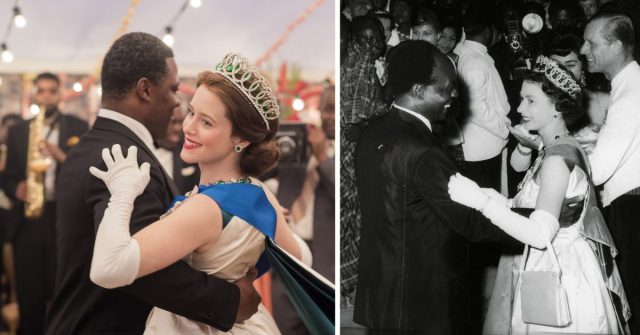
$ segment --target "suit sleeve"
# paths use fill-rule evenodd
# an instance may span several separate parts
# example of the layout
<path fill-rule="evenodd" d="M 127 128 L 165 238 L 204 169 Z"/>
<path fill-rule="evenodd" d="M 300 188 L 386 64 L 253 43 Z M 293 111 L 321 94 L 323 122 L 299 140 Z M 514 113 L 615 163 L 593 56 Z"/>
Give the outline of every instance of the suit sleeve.
<path fill-rule="evenodd" d="M 335 156 L 327 159 L 319 165 L 317 169 L 320 177 L 319 183 L 319 187 L 323 187 L 332 200 L 335 200 Z"/>
<path fill-rule="evenodd" d="M 26 152 L 21 152 L 21 142 L 25 141 L 22 137 L 23 133 L 23 124 L 13 126 L 9 130 L 7 144 L 7 152 L 6 165 L 3 177 L 3 187 L 7 196 L 13 201 L 18 201 L 15 196 L 17 185 L 26 178 L 26 166 L 21 166 L 20 161 L 20 155 L 26 155 Z"/>
<path fill-rule="evenodd" d="M 448 181 L 457 171 L 454 165 L 441 150 L 432 148 L 421 155 L 416 166 L 415 177 L 416 188 L 430 206 L 439 220 L 469 241 L 478 242 L 501 241 L 507 239 L 507 235 L 495 226 L 479 212 L 471 208 L 459 204 L 450 199 L 448 192 Z"/>
<path fill-rule="evenodd" d="M 229 330 L 234 324 L 239 302 L 240 293 L 237 285 L 193 269 L 185 261 L 179 261 L 161 270 L 138 279 L 130 285 L 118 289 L 134 296 L 150 304 L 190 319 L 204 323 L 224 331 Z M 133 234 L 156 221 L 163 212 L 165 206 L 160 195 L 167 191 L 161 189 L 160 171 L 152 165 L 151 181 L 143 193 L 135 200 L 130 229 Z M 89 175 L 86 188 L 88 202 L 93 209 L 95 230 L 96 232 L 108 203 L 110 194 L 102 181 Z M 102 162 L 98 168 L 103 170 L 107 169 Z"/>

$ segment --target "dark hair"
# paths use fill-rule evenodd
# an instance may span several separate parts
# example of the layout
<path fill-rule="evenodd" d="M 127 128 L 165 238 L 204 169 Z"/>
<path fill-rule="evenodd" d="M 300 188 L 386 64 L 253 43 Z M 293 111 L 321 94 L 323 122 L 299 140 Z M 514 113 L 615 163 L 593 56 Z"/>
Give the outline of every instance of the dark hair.
<path fill-rule="evenodd" d="M 371 15 L 363 15 L 353 19 L 350 26 L 351 28 L 350 32 L 351 38 L 357 37 L 361 33 L 366 30 L 371 29 L 377 30 L 379 33 L 379 37 L 384 38 L 384 29 L 381 22 L 375 17 Z"/>
<path fill-rule="evenodd" d="M 610 43 L 616 40 L 620 41 L 625 52 L 629 56 L 633 56 L 635 45 L 635 33 L 633 23 L 629 16 L 620 13 L 612 12 L 599 12 L 588 21 L 592 22 L 596 20 L 606 20 L 602 30 L 602 37 Z"/>
<path fill-rule="evenodd" d="M 470 5 L 465 14 L 463 18 L 463 26 L 465 34 L 470 37 L 479 36 L 483 33 L 488 29 L 491 29 L 493 17 L 487 12 L 486 8 L 481 8 L 479 3 L 475 3 Z"/>
<path fill-rule="evenodd" d="M 60 80 L 58 76 L 52 73 L 48 72 L 44 72 L 39 74 L 38 74 L 34 80 L 33 79 L 33 84 L 35 85 L 41 80 L 51 80 L 55 82 L 59 87 L 60 83 Z"/>
<path fill-rule="evenodd" d="M 256 109 L 237 88 L 220 74 L 209 71 L 199 73 L 197 86 L 204 85 L 222 101 L 226 108 L 226 115 L 232 125 L 232 136 L 237 136 L 252 143 L 241 152 L 240 168 L 243 172 L 252 176 L 259 177 L 275 166 L 280 155 L 277 144 L 274 139 L 279 127 L 279 119 L 269 121 L 269 129 L 267 129 L 264 121 Z"/>
<path fill-rule="evenodd" d="M 3 116 L 0 122 L 1 125 L 4 125 L 8 123 L 9 122 L 18 122 L 23 120 L 23 119 L 19 114 L 15 113 L 10 113 Z"/>
<path fill-rule="evenodd" d="M 107 53 L 104 59 L 101 72 L 102 94 L 104 99 L 121 100 L 131 88 L 132 89 L 141 78 L 146 78 L 156 86 L 167 73 L 166 59 L 173 57 L 173 51 L 158 38 L 152 35 L 141 32 L 132 32 L 124 35 L 115 41 Z"/>
<path fill-rule="evenodd" d="M 572 52 L 576 53 L 579 57 L 580 53 L 580 49 L 583 43 L 583 38 L 579 35 L 572 29 L 559 29 L 555 30 L 552 30 L 547 47 L 545 51 L 546 55 L 552 55 L 566 56 Z"/>
<path fill-rule="evenodd" d="M 418 8 L 415 12 L 414 19 L 413 17 L 412 27 L 423 25 L 427 24 L 432 26 L 438 32 L 442 30 L 441 24 L 437 14 L 431 9 L 425 6 L 423 6 Z"/>
<path fill-rule="evenodd" d="M 433 81 L 433 69 L 435 64 L 434 53 L 439 52 L 436 47 L 425 41 L 413 40 L 407 40 L 392 48 L 388 55 L 388 84 L 391 88 L 393 95 L 397 97 L 408 92 L 414 84 L 431 84 Z"/>
<path fill-rule="evenodd" d="M 588 116 L 585 112 L 586 100 L 585 102 L 586 96 L 580 92 L 576 98 L 571 97 L 568 93 L 563 91 L 551 82 L 544 73 L 531 71 L 527 71 L 523 80 L 526 81 L 540 84 L 543 92 L 546 95 L 553 101 L 556 111 L 562 114 L 564 120 L 569 131 L 574 132 L 582 128 L 588 124 Z M 570 71 L 560 64 L 557 65 L 567 74 L 571 75 Z"/>

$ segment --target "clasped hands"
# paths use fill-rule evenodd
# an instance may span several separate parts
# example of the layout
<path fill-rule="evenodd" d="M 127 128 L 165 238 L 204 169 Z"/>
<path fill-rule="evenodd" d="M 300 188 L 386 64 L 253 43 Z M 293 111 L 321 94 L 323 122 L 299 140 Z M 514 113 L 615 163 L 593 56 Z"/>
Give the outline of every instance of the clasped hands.
<path fill-rule="evenodd" d="M 448 185 L 448 192 L 452 200 L 458 203 L 475 209 L 481 211 L 486 207 L 490 200 L 496 200 L 501 205 L 507 206 L 508 200 L 507 198 L 495 190 L 490 188 L 480 188 L 477 183 L 464 176 L 457 172 L 456 174 L 451 176 Z"/>

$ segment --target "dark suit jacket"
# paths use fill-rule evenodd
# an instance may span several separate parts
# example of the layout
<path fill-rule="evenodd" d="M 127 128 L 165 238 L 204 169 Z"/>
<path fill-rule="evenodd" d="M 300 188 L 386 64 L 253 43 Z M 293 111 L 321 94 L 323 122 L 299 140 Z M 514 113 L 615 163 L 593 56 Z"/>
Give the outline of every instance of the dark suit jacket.
<path fill-rule="evenodd" d="M 26 179 L 27 172 L 26 170 L 28 150 L 29 132 L 29 127 L 33 119 L 16 124 L 9 129 L 7 144 L 7 155 L 6 168 L 2 178 L 2 185 L 7 196 L 12 200 L 13 206 L 11 210 L 10 218 L 7 223 L 7 233 L 10 237 L 16 234 L 26 219 L 24 216 L 24 203 L 14 197 L 18 184 Z M 57 143 L 61 150 L 66 153 L 77 143 L 77 139 L 87 132 L 88 128 L 87 122 L 74 116 L 61 114 L 58 120 L 59 139 Z M 56 177 L 59 173 L 61 164 L 57 164 Z M 45 208 L 44 218 L 49 215 Z M 51 217 L 51 223 L 56 218 Z M 76 141 L 73 140 L 74 136 Z"/>
<path fill-rule="evenodd" d="M 16 203 L 15 192 L 18 184 L 22 181 L 26 179 L 26 169 L 28 149 L 29 133 L 29 128 L 33 119 L 16 124 L 9 129 L 7 144 L 7 163 L 5 171 L 3 175 L 4 179 L 3 184 L 6 194 Z M 74 116 L 61 114 L 57 122 L 59 123 L 59 140 L 57 144 L 63 152 L 67 153 L 75 143 L 70 143 L 69 140 L 73 137 L 80 137 L 89 130 L 87 122 Z M 56 174 L 61 170 L 58 164 Z"/>
<path fill-rule="evenodd" d="M 313 240 L 311 243 L 311 249 L 313 257 L 313 268 L 333 283 L 334 282 L 335 272 L 335 168 L 335 157 L 326 160 L 319 165 L 317 169 L 320 179 L 315 191 L 315 195 L 313 219 Z"/>
<path fill-rule="evenodd" d="M 355 162 L 358 191 L 362 215 L 359 266 L 354 315 L 354 321 L 373 329 L 414 334 L 467 334 L 469 318 L 467 260 L 468 241 L 498 240 L 506 236 L 476 211 L 452 201 L 448 193 L 448 183 L 450 176 L 457 172 L 454 164 L 427 127 L 416 118 L 394 108 L 387 114 L 371 122 L 361 135 L 357 149 Z"/>
<path fill-rule="evenodd" d="M 102 181 L 92 176 L 88 170 L 91 165 L 106 170 L 100 151 L 117 143 L 126 151 L 131 144 L 138 146 L 138 163 L 149 162 L 151 166 L 151 180 L 144 192 L 135 201 L 131 224 L 131 233 L 136 232 L 158 219 L 165 211 L 177 191 L 153 154 L 137 136 L 119 122 L 99 117 L 92 128 L 70 152 L 57 180 L 58 193 L 57 222 L 58 268 L 55 293 L 49 316 L 47 334 L 139 334 L 143 332 L 147 315 L 153 305 L 197 321 L 202 322 L 223 330 L 228 330 L 233 326 L 239 302 L 239 290 L 235 285 L 192 269 L 186 262 L 180 261 L 162 270 L 139 279 L 129 286 L 112 290 L 101 289 L 90 281 L 89 274 L 95 235 L 111 194 Z"/>

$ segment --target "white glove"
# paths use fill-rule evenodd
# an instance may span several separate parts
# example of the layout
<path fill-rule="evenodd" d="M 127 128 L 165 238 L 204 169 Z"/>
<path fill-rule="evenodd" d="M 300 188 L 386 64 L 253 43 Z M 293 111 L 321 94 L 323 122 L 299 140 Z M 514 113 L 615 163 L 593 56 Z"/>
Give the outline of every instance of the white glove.
<path fill-rule="evenodd" d="M 480 211 L 484 205 L 485 206 L 489 198 L 475 182 L 461 175 L 460 173 L 457 173 L 451 177 L 448 186 L 448 192 L 452 200 L 465 206 L 473 208 Z"/>
<path fill-rule="evenodd" d="M 510 207 L 509 204 L 509 199 L 505 196 L 497 191 L 491 188 L 481 188 L 482 191 L 494 201 L 495 201 L 502 206 L 506 207 Z"/>
<path fill-rule="evenodd" d="M 112 196 L 117 195 L 120 197 L 128 197 L 128 199 L 134 199 L 143 192 L 150 180 L 150 167 L 149 163 L 143 163 L 139 168 L 137 161 L 137 146 L 129 146 L 127 157 L 124 158 L 119 143 L 112 146 L 111 154 L 108 148 L 104 148 L 102 152 L 103 159 L 107 167 L 107 171 L 102 171 L 94 167 L 90 167 L 89 172 L 96 177 L 104 181 Z"/>
<path fill-rule="evenodd" d="M 139 169 L 137 162 L 137 149 L 134 145 L 129 148 L 127 158 L 124 158 L 119 145 L 114 145 L 112 151 L 114 158 L 106 147 L 101 154 L 108 169 L 105 173 L 91 166 L 90 173 L 104 181 L 111 194 L 109 202 L 97 231 L 90 273 L 90 279 L 96 284 L 105 288 L 113 288 L 131 284 L 137 277 L 140 264 L 140 250 L 137 241 L 131 237 L 129 228 L 134 199 L 143 192 L 149 181 L 149 164 L 144 162 Z"/>
<path fill-rule="evenodd" d="M 523 243 L 528 244 L 536 248 L 543 249 L 547 246 L 546 242 L 552 240 L 559 228 L 559 223 L 557 218 L 548 212 L 540 209 L 534 211 L 528 218 L 512 211 L 497 200 L 491 198 L 482 213 L 494 224 L 511 236 Z"/>

